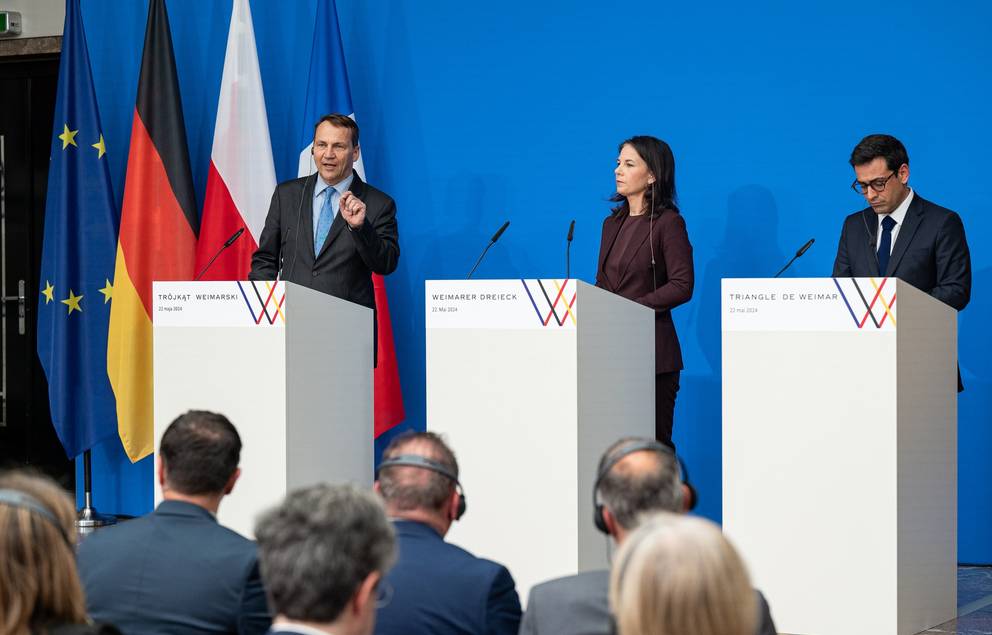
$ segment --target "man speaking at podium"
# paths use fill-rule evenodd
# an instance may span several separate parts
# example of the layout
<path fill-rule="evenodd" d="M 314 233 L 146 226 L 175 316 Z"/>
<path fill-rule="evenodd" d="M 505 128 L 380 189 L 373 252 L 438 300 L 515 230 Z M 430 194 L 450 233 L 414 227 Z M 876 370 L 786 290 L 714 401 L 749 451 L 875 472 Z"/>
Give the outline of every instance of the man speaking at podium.
<path fill-rule="evenodd" d="M 896 277 L 960 311 L 969 303 L 971 289 L 971 272 L 970 255 L 962 222 L 958 214 L 926 200 L 916 194 L 908 185 L 910 173 L 906 149 L 898 139 L 885 134 L 873 134 L 862 139 L 853 150 L 850 161 L 857 177 L 851 187 L 865 198 L 870 206 L 847 217 L 844 223 L 832 275 L 836 277 Z"/>
<path fill-rule="evenodd" d="M 371 273 L 386 275 L 396 270 L 399 256 L 398 233 L 395 202 L 387 194 L 363 182 L 353 168 L 360 154 L 358 125 L 350 118 L 339 113 L 323 116 L 316 124 L 312 152 L 317 174 L 280 183 L 275 189 L 257 250 L 253 255 L 249 280 L 283 280 L 293 282 L 376 310 Z"/>

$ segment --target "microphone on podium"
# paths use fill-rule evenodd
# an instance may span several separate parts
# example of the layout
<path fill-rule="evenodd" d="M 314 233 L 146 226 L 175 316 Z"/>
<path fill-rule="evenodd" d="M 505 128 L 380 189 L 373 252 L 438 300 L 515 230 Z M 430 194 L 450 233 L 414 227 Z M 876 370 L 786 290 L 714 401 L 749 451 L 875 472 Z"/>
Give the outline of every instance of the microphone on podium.
<path fill-rule="evenodd" d="M 487 245 L 467 276 L 467 279 L 471 279 L 473 274 L 492 245 L 494 245 L 508 227 L 511 221 L 505 221 L 504 223 L 496 232 L 492 237 L 490 243 Z"/>
<path fill-rule="evenodd" d="M 194 279 L 194 281 L 199 281 L 202 277 L 210 268 L 218 257 L 227 249 L 235 243 L 245 231 L 245 227 L 241 227 L 233 234 L 229 237 L 201 271 Z"/>
<path fill-rule="evenodd" d="M 569 228 L 566 239 L 567 243 L 566 248 L 566 279 L 570 279 L 570 247 L 574 236 L 575 220 L 573 219 L 570 223 Z"/>
<path fill-rule="evenodd" d="M 780 276 L 783 272 L 789 268 L 794 261 L 800 257 L 812 246 L 815 241 L 815 238 L 811 238 L 810 240 L 803 245 L 783 268 L 777 273 L 772 277 L 776 278 Z"/>

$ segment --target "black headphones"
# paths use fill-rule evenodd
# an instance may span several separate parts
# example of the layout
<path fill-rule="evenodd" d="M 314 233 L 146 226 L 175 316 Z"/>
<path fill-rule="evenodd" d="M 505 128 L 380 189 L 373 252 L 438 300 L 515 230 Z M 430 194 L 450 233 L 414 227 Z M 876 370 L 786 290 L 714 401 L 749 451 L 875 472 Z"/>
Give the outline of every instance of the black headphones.
<path fill-rule="evenodd" d="M 402 454 L 384 460 L 377 466 L 374 479 L 379 480 L 381 469 L 393 467 L 414 467 L 429 470 L 442 475 L 453 482 L 459 495 L 459 501 L 456 513 L 455 520 L 461 520 L 467 509 L 467 501 L 462 487 L 456 475 L 444 465 L 438 462 L 416 454 Z"/>
<path fill-rule="evenodd" d="M 66 532 L 64 528 L 53 513 L 39 501 L 36 498 L 18 490 L 10 489 L 0 489 L 0 505 L 5 505 L 16 508 L 25 509 L 39 516 L 54 526 L 70 548 L 73 549 L 73 544 Z"/>
<path fill-rule="evenodd" d="M 605 534 L 609 533 L 603 514 L 604 505 L 599 501 L 598 492 L 601 482 L 618 462 L 631 454 L 642 451 L 653 451 L 674 459 L 678 468 L 679 483 L 688 490 L 687 510 L 695 509 L 698 499 L 696 490 L 690 483 L 686 466 L 679 456 L 668 446 L 655 441 L 640 441 L 632 444 L 616 452 L 612 458 L 605 462 L 597 474 L 593 489 L 593 520 L 597 529 Z M 678 501 L 681 505 L 683 500 L 681 486 L 678 495 Z"/>

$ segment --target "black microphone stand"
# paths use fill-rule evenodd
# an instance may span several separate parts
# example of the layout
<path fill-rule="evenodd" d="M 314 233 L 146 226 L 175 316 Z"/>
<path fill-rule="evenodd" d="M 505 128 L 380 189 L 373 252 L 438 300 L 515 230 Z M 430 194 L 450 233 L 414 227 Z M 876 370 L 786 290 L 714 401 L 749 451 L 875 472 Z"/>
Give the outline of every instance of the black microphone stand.
<path fill-rule="evenodd" d="M 105 515 L 98 512 L 93 505 L 92 484 L 91 452 L 88 448 L 83 454 L 84 503 L 83 507 L 78 511 L 76 525 L 78 533 L 82 536 L 92 533 L 102 527 L 113 525 L 117 523 L 117 517 L 110 515 Z"/>

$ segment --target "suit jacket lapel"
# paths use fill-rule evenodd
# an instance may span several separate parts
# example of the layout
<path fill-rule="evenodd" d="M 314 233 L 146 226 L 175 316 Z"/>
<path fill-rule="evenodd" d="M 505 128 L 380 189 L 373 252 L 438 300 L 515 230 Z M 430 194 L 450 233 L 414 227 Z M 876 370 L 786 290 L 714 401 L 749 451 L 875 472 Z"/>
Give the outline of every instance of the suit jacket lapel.
<path fill-rule="evenodd" d="M 615 283 L 607 277 L 604 267 L 605 263 L 614 246 L 623 222 L 622 220 L 616 220 L 616 217 L 612 217 L 606 225 L 606 229 L 603 238 L 605 244 L 608 245 L 606 249 L 601 251 L 598 267 L 598 271 L 602 274 L 604 280 L 610 283 L 613 288 L 617 288 Z"/>
<path fill-rule="evenodd" d="M 631 243 L 626 254 L 624 254 L 625 258 L 624 268 L 621 274 L 620 279 L 617 283 L 618 287 L 624 281 L 626 280 L 628 272 L 632 263 L 636 260 L 636 256 L 649 237 L 647 232 L 643 232 L 639 239 L 635 243 Z M 652 227 L 653 223 L 648 226 Z"/>
<path fill-rule="evenodd" d="M 898 236 L 891 255 L 885 274 L 887 276 L 893 276 L 899 264 L 921 223 L 923 214 L 923 209 L 922 202 L 919 196 L 914 193 L 914 197 L 905 216 L 902 227 L 900 227 Z"/>
<path fill-rule="evenodd" d="M 879 266 L 876 247 L 877 239 L 878 219 L 876 214 L 871 207 L 861 212 L 867 233 L 867 240 L 865 244 L 866 271 L 873 272 L 877 275 L 881 275 L 885 272 L 879 272 Z"/>
<path fill-rule="evenodd" d="M 308 250 L 312 254 L 314 238 L 313 213 L 313 196 L 316 184 L 316 180 L 321 177 L 316 172 L 308 185 L 306 180 L 303 187 L 300 214 L 301 218 L 300 221 L 303 225 L 301 233 L 306 237 L 306 243 L 308 246 Z"/>

